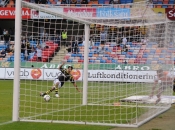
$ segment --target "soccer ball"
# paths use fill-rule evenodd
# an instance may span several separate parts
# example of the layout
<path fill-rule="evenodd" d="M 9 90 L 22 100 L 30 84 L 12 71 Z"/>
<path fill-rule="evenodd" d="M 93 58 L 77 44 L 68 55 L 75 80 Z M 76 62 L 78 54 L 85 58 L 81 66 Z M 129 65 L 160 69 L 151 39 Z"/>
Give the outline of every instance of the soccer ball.
<path fill-rule="evenodd" d="M 50 96 L 48 95 L 44 95 L 44 99 L 46 102 L 50 101 Z"/>

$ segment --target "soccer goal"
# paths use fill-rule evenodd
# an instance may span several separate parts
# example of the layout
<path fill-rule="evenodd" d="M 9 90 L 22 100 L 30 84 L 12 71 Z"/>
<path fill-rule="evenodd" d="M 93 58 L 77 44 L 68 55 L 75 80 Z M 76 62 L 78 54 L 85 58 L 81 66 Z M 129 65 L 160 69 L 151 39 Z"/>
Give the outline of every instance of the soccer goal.
<path fill-rule="evenodd" d="M 13 109 L 13 121 L 47 122 L 80 124 L 103 125 L 126 127 L 137 127 L 141 125 L 170 108 L 172 101 L 170 97 L 173 93 L 172 88 L 173 82 L 172 78 L 174 67 L 174 49 L 175 23 L 167 19 L 165 14 L 160 15 L 155 12 L 152 5 L 140 4 L 135 4 L 100 6 L 91 7 L 90 5 L 78 7 L 73 5 L 69 6 L 51 5 L 42 5 L 30 3 L 22 1 L 22 11 L 28 10 L 30 13 L 28 18 L 22 18 L 20 5 L 17 4 L 15 30 L 15 67 Z M 71 82 L 67 81 L 58 91 L 60 97 L 55 97 L 55 90 L 49 94 L 51 98 L 48 103 L 40 96 L 40 92 L 47 92 L 53 85 L 53 80 L 59 76 L 61 71 L 57 70 L 64 61 L 64 69 L 71 65 L 73 69 L 71 73 L 81 93 L 77 91 Z M 156 82 L 158 69 L 162 71 L 163 78 Z M 30 47 L 21 48 L 21 41 L 27 42 Z"/>

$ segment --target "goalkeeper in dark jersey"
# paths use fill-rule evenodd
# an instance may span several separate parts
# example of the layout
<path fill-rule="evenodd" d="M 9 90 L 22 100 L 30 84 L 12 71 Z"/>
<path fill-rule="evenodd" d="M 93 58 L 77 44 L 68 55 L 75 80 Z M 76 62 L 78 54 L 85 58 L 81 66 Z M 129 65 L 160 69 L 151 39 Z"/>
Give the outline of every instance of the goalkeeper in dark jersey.
<path fill-rule="evenodd" d="M 40 96 L 42 96 L 46 95 L 55 90 L 55 95 L 56 97 L 60 97 L 58 93 L 58 89 L 59 89 L 64 85 L 65 81 L 66 81 L 70 80 L 71 84 L 72 82 L 73 84 L 76 89 L 76 90 L 80 92 L 74 80 L 72 75 L 71 74 L 71 70 L 72 72 L 73 68 L 72 66 L 68 66 L 68 67 L 69 68 L 65 69 L 61 67 L 65 64 L 63 62 L 59 68 L 60 72 L 61 71 L 59 76 L 58 77 L 54 79 L 53 83 L 53 87 L 49 90 L 44 93 L 42 93 L 41 91 Z"/>

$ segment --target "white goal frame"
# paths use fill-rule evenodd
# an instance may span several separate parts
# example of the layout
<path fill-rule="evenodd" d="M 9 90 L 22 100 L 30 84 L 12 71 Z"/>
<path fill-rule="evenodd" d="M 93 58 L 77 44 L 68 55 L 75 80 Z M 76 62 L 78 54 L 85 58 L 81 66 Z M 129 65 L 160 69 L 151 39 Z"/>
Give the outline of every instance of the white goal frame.
<path fill-rule="evenodd" d="M 153 115 L 150 115 L 149 118 L 147 118 L 142 121 L 137 121 L 137 118 L 136 121 L 138 123 L 134 124 L 124 124 L 100 123 L 83 122 L 65 121 L 49 121 L 35 120 L 30 120 L 26 119 L 22 120 L 19 119 L 19 114 L 20 88 L 20 58 L 21 48 L 20 44 L 15 44 L 15 53 L 14 70 L 14 74 L 13 101 L 13 114 L 12 121 L 20 121 L 39 122 L 50 122 L 61 123 L 80 124 L 99 125 L 117 126 L 122 127 L 137 127 L 152 119 L 158 115 L 166 111 L 171 107 L 170 105 L 161 111 Z M 56 15 L 64 17 L 66 19 L 70 19 L 70 18 L 75 21 L 82 23 L 85 25 L 85 40 L 84 55 L 84 59 L 83 78 L 83 94 L 82 105 L 88 105 L 87 99 L 88 79 L 88 74 L 87 76 L 88 70 L 88 52 L 89 34 L 89 25 L 92 23 L 85 20 L 79 19 L 77 20 L 76 18 L 67 16 L 63 14 L 60 14 L 56 13 Z M 21 41 L 21 6 L 21 2 L 22 1 L 18 0 L 16 2 L 16 7 L 15 26 L 15 43 L 20 43 Z M 38 5 L 33 6 L 33 4 L 32 4 L 24 2 L 22 3 L 26 4 L 25 3 L 29 5 L 27 6 L 35 9 Z M 55 14 L 55 12 L 51 11 L 48 12 L 51 14 Z M 39 9 L 42 11 L 43 10 L 43 6 Z"/>

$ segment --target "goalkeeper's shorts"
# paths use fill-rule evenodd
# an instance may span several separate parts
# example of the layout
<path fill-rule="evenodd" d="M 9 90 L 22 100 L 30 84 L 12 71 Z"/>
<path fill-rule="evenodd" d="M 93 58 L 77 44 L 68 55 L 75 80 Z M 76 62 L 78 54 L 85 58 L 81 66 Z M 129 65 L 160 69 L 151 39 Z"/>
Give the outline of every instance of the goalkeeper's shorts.
<path fill-rule="evenodd" d="M 175 93 L 175 83 L 173 86 L 173 90 Z"/>
<path fill-rule="evenodd" d="M 62 86 L 61 85 L 61 81 L 60 83 L 59 79 L 54 79 L 53 84 L 55 87 L 61 88 Z"/>

